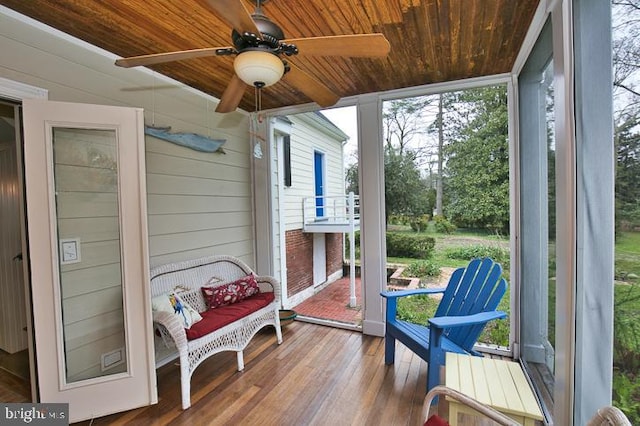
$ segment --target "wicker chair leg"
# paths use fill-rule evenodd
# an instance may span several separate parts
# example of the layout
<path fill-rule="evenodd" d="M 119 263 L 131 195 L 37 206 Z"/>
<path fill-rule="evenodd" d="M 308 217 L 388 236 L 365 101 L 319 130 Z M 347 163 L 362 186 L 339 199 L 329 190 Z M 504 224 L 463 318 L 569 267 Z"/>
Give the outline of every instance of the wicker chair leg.
<path fill-rule="evenodd" d="M 244 370 L 244 366 L 243 351 L 241 350 L 242 351 L 237 351 L 237 358 L 238 370 L 239 372 Z"/>
<path fill-rule="evenodd" d="M 191 375 L 189 369 L 189 362 L 188 357 L 185 355 L 180 357 L 181 382 L 182 407 L 184 411 L 190 407 L 190 381 Z"/>

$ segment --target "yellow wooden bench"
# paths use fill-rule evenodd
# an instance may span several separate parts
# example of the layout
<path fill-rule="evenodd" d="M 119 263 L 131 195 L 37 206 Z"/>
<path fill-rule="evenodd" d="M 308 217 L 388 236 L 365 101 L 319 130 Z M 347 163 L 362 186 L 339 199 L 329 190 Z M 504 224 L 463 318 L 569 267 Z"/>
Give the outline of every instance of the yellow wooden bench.
<path fill-rule="evenodd" d="M 475 357 L 452 353 L 446 353 L 445 385 L 471 397 L 509 416 L 519 423 L 526 426 L 535 426 L 536 420 L 543 421 L 543 415 L 519 363 L 482 357 Z M 449 405 L 449 423 L 453 426 L 457 425 L 459 412 L 474 415 L 476 412 L 452 399 L 447 398 Z"/>

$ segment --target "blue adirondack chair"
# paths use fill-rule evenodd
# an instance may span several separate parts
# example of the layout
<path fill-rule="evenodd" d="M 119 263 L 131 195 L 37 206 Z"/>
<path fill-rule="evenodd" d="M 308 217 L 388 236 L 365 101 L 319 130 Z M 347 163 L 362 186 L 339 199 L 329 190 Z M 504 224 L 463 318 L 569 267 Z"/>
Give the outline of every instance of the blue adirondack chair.
<path fill-rule="evenodd" d="M 472 260 L 466 268 L 455 269 L 446 288 L 380 292 L 386 301 L 385 364 L 393 364 L 395 356 L 395 344 L 396 338 L 428 363 L 427 384 L 427 392 L 439 384 L 440 367 L 445 364 L 445 352 L 464 353 L 477 356 L 482 356 L 473 347 L 487 322 L 506 317 L 506 313 L 495 310 L 507 289 L 507 281 L 501 277 L 502 267 L 490 258 Z M 398 298 L 406 296 L 436 293 L 444 293 L 433 318 L 429 319 L 429 327 L 410 323 L 396 318 Z"/>

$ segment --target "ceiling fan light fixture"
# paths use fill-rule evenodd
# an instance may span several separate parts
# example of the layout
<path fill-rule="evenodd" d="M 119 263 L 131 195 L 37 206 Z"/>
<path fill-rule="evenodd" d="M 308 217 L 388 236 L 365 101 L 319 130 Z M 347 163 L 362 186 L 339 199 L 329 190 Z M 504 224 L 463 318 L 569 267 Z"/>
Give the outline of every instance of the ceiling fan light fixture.
<path fill-rule="evenodd" d="M 235 58 L 234 65 L 235 72 L 240 79 L 247 84 L 253 86 L 267 87 L 276 83 L 281 79 L 285 71 L 285 67 L 282 60 L 276 55 L 267 51 L 254 50 L 250 50 L 241 53 Z"/>

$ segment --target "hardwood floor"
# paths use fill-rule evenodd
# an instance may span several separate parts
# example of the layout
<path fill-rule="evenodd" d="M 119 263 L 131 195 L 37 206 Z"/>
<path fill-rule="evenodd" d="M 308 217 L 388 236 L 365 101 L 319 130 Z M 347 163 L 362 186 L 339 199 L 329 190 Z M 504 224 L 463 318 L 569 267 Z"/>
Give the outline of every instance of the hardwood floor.
<path fill-rule="evenodd" d="M 29 376 L 29 367 L 28 354 L 26 350 L 11 354 L 0 349 L 0 401 L 11 403 L 22 403 L 31 401 L 31 396 Z"/>
<path fill-rule="evenodd" d="M 357 332 L 295 321 L 283 328 L 284 342 L 278 347 L 272 328 L 265 329 L 256 336 L 245 351 L 245 371 L 236 372 L 236 353 L 228 352 L 213 356 L 196 369 L 192 378 L 191 407 L 184 412 L 181 408 L 179 366 L 172 362 L 158 370 L 159 404 L 80 423 L 84 425 L 247 425 L 271 426 L 304 425 L 332 426 L 351 425 L 400 425 L 417 426 L 423 424 L 427 414 L 423 406 L 426 383 L 426 363 L 402 345 L 398 343 L 395 365 L 384 366 L 384 342 L 382 338 L 365 336 Z M 459 426 L 492 424 L 474 417 L 461 415 Z M 446 401 L 441 397 L 437 410 L 441 416 L 446 417 Z"/>
<path fill-rule="evenodd" d="M 1 368 L 0 369 L 0 401 L 8 403 L 25 403 L 31 401 L 30 385 L 28 380 L 19 377 Z"/>
<path fill-rule="evenodd" d="M 284 343 L 277 346 L 272 328 L 265 329 L 256 336 L 245 351 L 245 370 L 237 373 L 235 352 L 222 353 L 212 357 L 196 369 L 192 378 L 191 407 L 185 411 L 181 410 L 179 367 L 173 363 L 158 369 L 159 404 L 78 424 L 90 425 L 132 424 L 245 425 L 422 425 L 426 416 L 423 409 L 426 381 L 426 363 L 402 346 L 398 349 L 395 366 L 385 366 L 383 362 L 384 343 L 382 338 L 364 336 L 360 333 L 294 321 L 283 329 Z"/>

